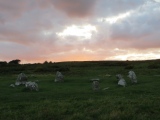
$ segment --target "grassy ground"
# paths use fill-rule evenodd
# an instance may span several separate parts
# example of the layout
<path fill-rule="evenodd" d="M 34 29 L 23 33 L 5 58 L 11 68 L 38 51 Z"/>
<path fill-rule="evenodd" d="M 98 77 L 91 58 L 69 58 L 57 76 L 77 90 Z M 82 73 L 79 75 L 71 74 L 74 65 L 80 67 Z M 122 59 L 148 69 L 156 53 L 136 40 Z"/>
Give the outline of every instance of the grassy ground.
<path fill-rule="evenodd" d="M 160 76 L 154 76 L 159 74 L 159 70 L 135 69 L 138 79 L 138 84 L 132 85 L 127 77 L 128 70 L 124 70 L 123 67 L 101 67 L 71 67 L 69 72 L 61 73 L 65 75 L 64 83 L 54 83 L 55 73 L 51 74 L 36 74 L 33 76 L 29 75 L 29 81 L 34 81 L 39 80 L 39 91 L 37 92 L 31 91 L 33 92 L 26 91 L 23 86 L 18 86 L 14 88 L 8 86 L 16 81 L 17 75 L 6 75 L 0 76 L 0 120 L 160 120 L 160 95 L 159 97 L 160 90 Z M 127 87 L 121 87 L 117 85 L 117 81 L 115 77 L 117 73 L 122 73 L 127 83 Z M 96 92 L 92 90 L 92 84 L 89 80 L 93 78 L 100 78 L 100 90 Z M 107 91 L 102 89 L 108 87 Z M 111 74 L 110 78 L 107 74 Z"/>

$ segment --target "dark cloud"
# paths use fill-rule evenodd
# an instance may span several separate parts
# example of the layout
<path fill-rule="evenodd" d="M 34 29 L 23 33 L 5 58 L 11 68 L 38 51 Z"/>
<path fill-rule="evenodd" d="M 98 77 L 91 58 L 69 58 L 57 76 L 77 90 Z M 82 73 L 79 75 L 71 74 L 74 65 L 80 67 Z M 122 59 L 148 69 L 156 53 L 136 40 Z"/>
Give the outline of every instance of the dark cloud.
<path fill-rule="evenodd" d="M 72 17 L 84 17 L 88 16 L 93 13 L 94 8 L 96 4 L 97 3 L 95 2 L 99 0 L 51 0 L 54 6 L 55 7 L 60 10 L 67 14 L 68 15 Z"/>

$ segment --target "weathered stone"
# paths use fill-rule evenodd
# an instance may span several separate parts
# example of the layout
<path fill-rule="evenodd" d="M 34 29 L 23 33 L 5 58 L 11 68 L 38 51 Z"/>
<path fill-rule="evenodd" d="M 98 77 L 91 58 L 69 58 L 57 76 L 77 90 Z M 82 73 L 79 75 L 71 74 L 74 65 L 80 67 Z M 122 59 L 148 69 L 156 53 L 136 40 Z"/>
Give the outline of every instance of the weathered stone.
<path fill-rule="evenodd" d="M 20 73 L 17 78 L 16 83 L 15 81 L 15 85 L 22 85 L 20 84 L 25 85 L 26 81 L 27 83 L 28 78 L 24 73 Z"/>
<path fill-rule="evenodd" d="M 32 82 L 30 81 L 25 83 L 25 87 L 32 91 L 35 90 L 36 91 L 40 90 L 38 88 L 38 84 L 36 82 Z"/>
<path fill-rule="evenodd" d="M 63 77 L 64 79 L 64 77 L 61 72 L 57 71 L 56 73 L 55 82 L 64 82 Z"/>
<path fill-rule="evenodd" d="M 99 81 L 98 80 L 94 80 L 92 84 L 93 91 L 94 90 L 96 91 L 99 90 Z"/>
<path fill-rule="evenodd" d="M 121 74 L 117 74 L 116 77 L 118 80 L 118 85 L 125 87 L 126 85 L 126 81 L 124 80 L 122 75 Z"/>
<path fill-rule="evenodd" d="M 132 83 L 137 83 L 137 78 L 135 72 L 131 70 L 131 71 L 128 72 L 129 75 L 128 76 L 130 79 Z"/>

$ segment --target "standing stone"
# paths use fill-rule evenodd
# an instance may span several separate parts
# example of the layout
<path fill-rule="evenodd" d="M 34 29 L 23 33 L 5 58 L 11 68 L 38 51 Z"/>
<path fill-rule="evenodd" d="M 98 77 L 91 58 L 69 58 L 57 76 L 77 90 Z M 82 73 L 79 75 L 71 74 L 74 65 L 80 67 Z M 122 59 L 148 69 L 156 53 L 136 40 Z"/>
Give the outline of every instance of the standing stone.
<path fill-rule="evenodd" d="M 116 77 L 118 80 L 118 85 L 125 87 L 126 86 L 126 82 L 122 76 L 121 74 L 117 74 Z"/>
<path fill-rule="evenodd" d="M 25 83 L 26 83 L 28 78 L 27 77 L 24 73 L 20 73 L 17 78 L 16 83 L 15 81 L 15 85 L 22 85 L 20 84 L 25 85 Z"/>
<path fill-rule="evenodd" d="M 93 79 L 92 82 L 93 80 L 92 87 L 94 91 L 98 91 L 99 89 L 99 79 Z"/>
<path fill-rule="evenodd" d="M 30 81 L 25 83 L 25 87 L 32 91 L 35 90 L 36 91 L 40 90 L 38 88 L 38 84 L 36 82 L 32 82 Z"/>
<path fill-rule="evenodd" d="M 129 75 L 128 76 L 131 80 L 131 82 L 132 84 L 137 83 L 137 78 L 135 72 L 131 70 L 131 71 L 128 72 Z"/>
<path fill-rule="evenodd" d="M 57 71 L 56 73 L 55 82 L 63 82 L 64 80 L 63 79 L 64 77 L 61 72 Z"/>

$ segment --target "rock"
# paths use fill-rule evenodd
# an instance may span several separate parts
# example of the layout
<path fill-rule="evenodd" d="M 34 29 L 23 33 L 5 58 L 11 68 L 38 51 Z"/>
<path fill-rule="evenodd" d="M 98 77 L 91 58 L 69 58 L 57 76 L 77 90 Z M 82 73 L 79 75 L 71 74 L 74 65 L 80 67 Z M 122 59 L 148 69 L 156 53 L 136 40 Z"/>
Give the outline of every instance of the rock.
<path fill-rule="evenodd" d="M 118 80 L 118 85 L 125 87 L 126 85 L 126 81 L 124 80 L 122 75 L 121 74 L 117 74 L 116 77 Z"/>
<path fill-rule="evenodd" d="M 94 91 L 98 91 L 99 89 L 99 79 L 94 79 L 92 85 L 92 87 Z"/>
<path fill-rule="evenodd" d="M 36 91 L 40 90 L 38 88 L 38 84 L 36 82 L 32 82 L 30 81 L 25 83 L 25 87 L 32 91 L 35 90 Z"/>
<path fill-rule="evenodd" d="M 22 85 L 20 84 L 25 85 L 26 81 L 27 83 L 28 78 L 24 73 L 20 73 L 17 78 L 16 83 L 15 81 L 15 85 Z"/>
<path fill-rule="evenodd" d="M 63 77 L 64 79 L 64 77 L 61 72 L 57 71 L 56 73 L 55 82 L 64 82 Z"/>
<path fill-rule="evenodd" d="M 137 83 L 137 78 L 135 72 L 131 70 L 131 71 L 128 72 L 129 75 L 128 76 L 130 79 L 132 83 Z"/>

